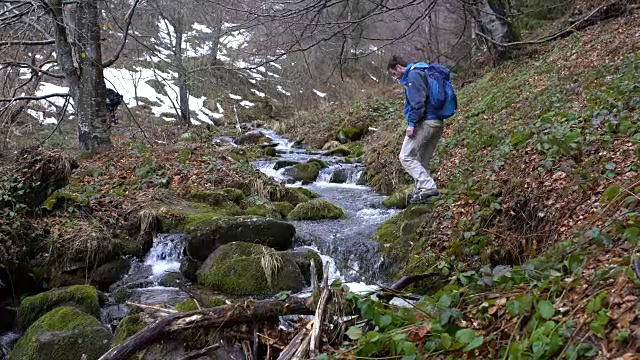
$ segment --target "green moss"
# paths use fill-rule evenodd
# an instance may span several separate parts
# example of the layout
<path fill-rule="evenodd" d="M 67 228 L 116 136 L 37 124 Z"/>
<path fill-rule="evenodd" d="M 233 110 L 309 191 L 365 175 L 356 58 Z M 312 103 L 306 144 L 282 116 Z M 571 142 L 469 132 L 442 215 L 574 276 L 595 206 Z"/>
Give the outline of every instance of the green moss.
<path fill-rule="evenodd" d="M 336 139 L 342 143 L 352 142 L 360 140 L 366 131 L 366 127 L 345 126 L 338 130 L 336 134 Z"/>
<path fill-rule="evenodd" d="M 224 305 L 226 304 L 226 300 L 224 298 L 217 296 L 212 297 L 206 297 L 203 299 L 203 303 L 199 304 L 201 308 L 211 308 Z M 194 299 L 189 298 L 177 304 L 176 304 L 175 308 L 177 311 L 184 312 L 194 311 L 198 310 L 198 306 Z"/>
<path fill-rule="evenodd" d="M 43 207 L 48 210 L 51 211 L 58 209 L 66 209 L 70 207 L 80 208 L 84 208 L 89 207 L 90 203 L 88 199 L 80 195 L 61 191 L 56 191 L 43 203 Z"/>
<path fill-rule="evenodd" d="M 390 208 L 405 209 L 409 204 L 409 200 L 412 196 L 414 190 L 414 186 L 407 186 L 393 193 L 392 195 L 385 199 L 383 203 L 385 207 Z"/>
<path fill-rule="evenodd" d="M 181 230 L 187 217 L 186 212 L 178 210 L 163 206 L 155 213 L 157 214 L 159 231 L 165 233 L 169 233 Z"/>
<path fill-rule="evenodd" d="M 320 169 L 320 165 L 314 161 L 309 163 L 305 163 L 297 164 L 285 170 L 285 174 L 292 177 L 295 181 L 307 181 L 312 182 L 316 180 L 319 174 Z"/>
<path fill-rule="evenodd" d="M 213 191 L 206 191 L 208 192 L 198 191 L 192 192 L 189 197 L 189 200 L 202 203 L 205 203 L 212 206 L 218 206 L 228 202 L 232 202 L 237 203 L 245 197 L 241 190 L 228 188 L 223 190 Z"/>
<path fill-rule="evenodd" d="M 351 150 L 350 150 L 344 146 L 341 146 L 337 148 L 332 150 L 327 151 L 326 154 L 328 156 L 348 156 L 352 154 Z"/>
<path fill-rule="evenodd" d="M 253 205 L 249 207 L 245 210 L 245 214 L 248 215 L 258 216 L 262 217 L 278 219 L 282 218 L 282 216 L 278 210 L 270 204 L 259 204 L 257 205 Z"/>
<path fill-rule="evenodd" d="M 99 318 L 99 303 L 97 290 L 93 286 L 85 285 L 77 285 L 69 287 L 56 289 L 25 298 L 21 303 L 18 310 L 18 325 L 20 329 L 26 329 L 34 322 L 43 315 L 61 304 L 74 304 L 87 313 Z"/>
<path fill-rule="evenodd" d="M 113 291 L 113 297 L 115 302 L 119 304 L 123 304 L 124 303 L 130 298 L 132 294 L 132 290 L 125 288 L 127 287 L 119 287 Z"/>
<path fill-rule="evenodd" d="M 321 170 L 322 169 L 329 167 L 329 164 L 326 162 L 322 160 L 316 158 L 312 158 L 308 160 L 307 163 L 315 163 L 319 165 Z"/>
<path fill-rule="evenodd" d="M 228 216 L 239 216 L 244 214 L 243 210 L 239 206 L 234 203 L 229 202 L 215 207 L 213 211 L 209 211 L 209 212 L 190 215 L 188 217 L 184 223 L 184 229 L 195 224 L 215 218 L 219 217 Z"/>
<path fill-rule="evenodd" d="M 287 290 L 298 291 L 304 287 L 305 281 L 303 276 L 295 261 L 264 246 L 242 242 L 234 242 L 220 247 L 209 257 L 198 271 L 197 275 L 198 283 L 215 291 L 220 291 L 232 295 L 242 296 L 247 295 L 268 295 Z M 265 271 L 265 267 L 271 271 L 269 276 Z"/>
<path fill-rule="evenodd" d="M 295 188 L 292 188 L 292 190 L 297 192 L 301 194 L 309 199 L 314 199 L 319 197 L 320 195 L 317 193 L 305 188 L 299 187 Z"/>
<path fill-rule="evenodd" d="M 264 155 L 268 156 L 273 157 L 277 156 L 277 152 L 275 148 L 273 147 L 266 147 L 263 151 Z"/>
<path fill-rule="evenodd" d="M 141 321 L 140 314 L 133 314 L 125 317 L 118 323 L 111 346 L 114 347 L 120 344 L 138 332 L 145 328 L 145 324 Z"/>
<path fill-rule="evenodd" d="M 60 359 L 81 359 L 84 354 L 87 360 L 96 360 L 108 350 L 112 337 L 108 329 L 101 325 L 97 319 L 75 308 L 66 306 L 54 309 L 44 315 L 32 324 L 15 346 L 9 357 L 10 360 L 37 360 Z"/>
<path fill-rule="evenodd" d="M 276 211 L 280 214 L 282 218 L 286 218 L 290 212 L 294 209 L 294 207 L 291 203 L 287 202 L 274 202 L 273 205 Z"/>
<path fill-rule="evenodd" d="M 299 204 L 289 213 L 288 218 L 290 220 L 309 220 L 332 219 L 339 219 L 345 217 L 344 211 L 342 209 L 326 200 L 313 200 L 306 203 Z"/>

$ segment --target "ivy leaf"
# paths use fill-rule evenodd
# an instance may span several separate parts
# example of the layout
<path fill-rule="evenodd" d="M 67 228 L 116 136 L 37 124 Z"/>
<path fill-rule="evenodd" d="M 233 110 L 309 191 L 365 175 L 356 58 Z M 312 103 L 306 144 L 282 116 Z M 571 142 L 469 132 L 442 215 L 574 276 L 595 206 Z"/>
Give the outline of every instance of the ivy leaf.
<path fill-rule="evenodd" d="M 441 296 L 438 302 L 439 306 L 442 308 L 447 308 L 451 306 L 452 300 L 451 296 L 447 294 L 445 294 Z"/>
<path fill-rule="evenodd" d="M 385 328 L 391 324 L 392 320 L 392 316 L 390 315 L 380 315 L 376 316 L 375 322 L 378 327 L 382 329 Z"/>
<path fill-rule="evenodd" d="M 512 299 L 507 302 L 506 307 L 508 314 L 513 317 L 522 314 L 524 311 L 522 304 L 517 300 L 516 299 Z"/>
<path fill-rule="evenodd" d="M 472 329 L 461 329 L 456 332 L 455 336 L 457 340 L 465 344 L 469 344 L 470 343 L 476 338 L 476 334 L 474 330 Z"/>
<path fill-rule="evenodd" d="M 440 336 L 440 343 L 445 350 L 449 349 L 450 348 L 452 344 L 452 340 L 451 336 L 447 333 L 442 333 Z"/>
<path fill-rule="evenodd" d="M 537 313 L 543 318 L 547 320 L 551 319 L 554 315 L 555 314 L 555 310 L 552 303 L 547 300 L 543 300 L 537 303 Z"/>
<path fill-rule="evenodd" d="M 466 352 L 467 352 L 479 347 L 480 346 L 483 344 L 484 338 L 483 336 L 480 336 L 475 338 L 462 350 Z"/>
<path fill-rule="evenodd" d="M 353 340 L 357 340 L 361 338 L 363 333 L 362 329 L 356 326 L 351 326 L 346 333 L 346 334 L 349 338 Z"/>
<path fill-rule="evenodd" d="M 623 234 L 623 239 L 627 241 L 633 245 L 637 245 L 638 243 L 639 228 L 637 227 L 628 227 Z"/>
<path fill-rule="evenodd" d="M 580 254 L 574 253 L 572 254 L 571 254 L 567 260 L 567 265 L 569 269 L 572 273 L 575 273 L 582 269 L 583 262 L 583 258 Z"/>

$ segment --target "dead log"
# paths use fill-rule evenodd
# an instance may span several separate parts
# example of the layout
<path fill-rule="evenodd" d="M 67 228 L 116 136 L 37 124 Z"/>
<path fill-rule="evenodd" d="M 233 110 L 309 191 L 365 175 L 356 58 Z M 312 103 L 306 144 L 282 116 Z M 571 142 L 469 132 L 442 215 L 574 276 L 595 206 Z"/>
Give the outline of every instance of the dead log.
<path fill-rule="evenodd" d="M 310 315 L 315 313 L 315 305 L 309 303 L 312 299 L 303 299 L 295 297 L 291 297 L 284 301 L 274 300 L 248 301 L 242 304 L 223 306 L 189 312 L 172 314 L 159 319 L 121 344 L 113 348 L 101 356 L 99 360 L 122 360 L 127 359 L 139 351 L 158 341 L 167 337 L 175 331 L 197 327 L 228 327 L 245 323 L 253 323 L 270 320 L 283 315 Z"/>
<path fill-rule="evenodd" d="M 378 292 L 377 296 L 380 301 L 387 302 L 391 300 L 403 290 L 410 285 L 414 283 L 425 279 L 436 274 L 430 273 L 422 274 L 406 275 L 402 277 L 387 288 L 383 289 Z"/>
<path fill-rule="evenodd" d="M 324 316 L 327 304 L 330 298 L 331 290 L 328 284 L 328 279 L 329 267 L 325 265 L 324 271 L 324 275 L 322 287 L 322 293 L 320 297 L 313 322 L 313 328 L 310 335 L 310 357 L 315 358 L 319 353 L 322 327 L 324 320 Z"/>
<path fill-rule="evenodd" d="M 307 326 L 298 332 L 298 333 L 284 350 L 280 354 L 277 360 L 288 360 L 292 359 L 295 354 L 302 344 L 302 343 L 306 338 L 309 332 Z"/>

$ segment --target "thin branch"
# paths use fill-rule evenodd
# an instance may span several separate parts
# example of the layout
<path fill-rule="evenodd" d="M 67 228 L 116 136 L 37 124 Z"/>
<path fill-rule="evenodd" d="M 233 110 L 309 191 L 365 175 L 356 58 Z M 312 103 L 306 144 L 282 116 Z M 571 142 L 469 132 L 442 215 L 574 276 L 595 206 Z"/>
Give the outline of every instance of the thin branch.
<path fill-rule="evenodd" d="M 130 25 L 131 25 L 133 16 L 136 8 L 140 0 L 135 0 L 125 17 L 125 26 L 123 38 L 122 42 L 120 47 L 111 59 L 103 63 L 103 68 L 106 68 L 112 65 L 117 61 L 125 47 L 128 38 Z"/>
<path fill-rule="evenodd" d="M 34 46 L 51 45 L 55 44 L 55 40 L 53 39 L 46 39 L 44 40 L 6 40 L 0 41 L 0 46 Z"/>
<path fill-rule="evenodd" d="M 12 102 L 16 101 L 29 100 L 29 101 L 34 100 L 42 100 L 54 97 L 68 97 L 69 95 L 68 93 L 64 94 L 65 93 L 52 93 L 54 94 L 50 94 L 41 96 L 21 96 L 10 98 L 0 98 L 0 102 Z"/>

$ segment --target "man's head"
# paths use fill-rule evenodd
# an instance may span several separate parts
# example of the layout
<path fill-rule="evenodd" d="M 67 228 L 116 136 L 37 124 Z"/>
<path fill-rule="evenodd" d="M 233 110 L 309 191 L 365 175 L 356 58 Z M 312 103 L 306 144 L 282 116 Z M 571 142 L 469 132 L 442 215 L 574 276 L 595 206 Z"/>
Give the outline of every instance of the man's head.
<path fill-rule="evenodd" d="M 393 55 L 389 61 L 387 68 L 387 69 L 392 76 L 397 79 L 400 79 L 406 68 L 408 64 L 401 56 L 397 55 Z"/>

